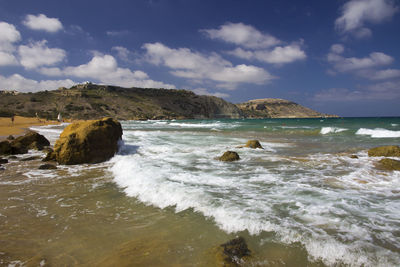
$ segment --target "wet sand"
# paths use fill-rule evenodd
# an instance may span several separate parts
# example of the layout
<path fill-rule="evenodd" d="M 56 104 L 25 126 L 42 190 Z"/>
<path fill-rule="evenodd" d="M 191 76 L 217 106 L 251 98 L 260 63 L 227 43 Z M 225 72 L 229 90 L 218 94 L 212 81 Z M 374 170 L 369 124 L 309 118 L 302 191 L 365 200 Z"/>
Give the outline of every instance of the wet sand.
<path fill-rule="evenodd" d="M 27 131 L 29 127 L 34 126 L 41 126 L 53 124 L 59 124 L 59 122 L 57 121 L 47 121 L 44 119 L 40 119 L 31 117 L 27 117 L 15 116 L 14 118 L 14 122 L 11 121 L 11 118 L 7 117 L 0 117 L 0 140 L 4 140 L 6 138 L 10 135 L 12 135 L 15 137 L 23 134 Z"/>

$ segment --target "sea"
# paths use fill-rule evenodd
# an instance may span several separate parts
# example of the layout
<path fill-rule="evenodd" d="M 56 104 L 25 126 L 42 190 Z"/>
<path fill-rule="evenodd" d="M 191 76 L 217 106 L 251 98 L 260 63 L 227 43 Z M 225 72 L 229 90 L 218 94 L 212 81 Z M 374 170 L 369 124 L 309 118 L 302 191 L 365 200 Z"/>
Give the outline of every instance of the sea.
<path fill-rule="evenodd" d="M 400 266 L 400 171 L 385 171 L 378 168 L 377 163 L 382 157 L 368 157 L 368 148 L 386 145 L 400 145 L 400 117 L 387 118 L 256 119 L 172 120 L 122 121 L 123 135 L 118 154 L 105 163 L 68 166 L 59 165 L 57 170 L 37 170 L 44 153 L 35 151 L 11 159 L 0 174 L 0 266 L 216 266 L 216 251 L 220 245 L 237 236 L 244 236 L 252 255 L 242 263 L 243 266 Z M 46 136 L 53 145 L 66 124 L 31 128 Z M 240 161 L 224 162 L 217 160 L 226 150 L 239 153 Z M 241 147 L 249 140 L 259 140 L 264 149 Z"/>

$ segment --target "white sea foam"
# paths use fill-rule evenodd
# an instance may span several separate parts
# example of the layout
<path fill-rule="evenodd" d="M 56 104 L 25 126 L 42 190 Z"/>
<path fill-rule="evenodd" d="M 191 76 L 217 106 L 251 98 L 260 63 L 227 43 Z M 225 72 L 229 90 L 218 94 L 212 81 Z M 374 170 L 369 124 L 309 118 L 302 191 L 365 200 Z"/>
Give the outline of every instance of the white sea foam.
<path fill-rule="evenodd" d="M 153 131 L 144 130 L 130 131 L 125 136 L 125 145 L 135 147 L 130 153 L 122 153 L 111 160 L 112 165 L 110 169 L 114 176 L 114 181 L 130 196 L 138 198 L 142 202 L 162 208 L 173 206 L 177 212 L 190 208 L 213 220 L 220 228 L 229 233 L 247 230 L 252 234 L 259 234 L 263 232 L 275 232 L 276 241 L 290 244 L 294 242 L 302 243 L 312 259 L 320 260 L 329 265 L 342 264 L 358 266 L 395 266 L 400 264 L 399 254 L 373 241 L 376 239 L 383 240 L 393 247 L 400 247 L 400 241 L 395 233 L 400 226 L 398 222 L 400 217 L 400 193 L 392 189 L 400 187 L 400 172 L 395 172 L 388 175 L 374 168 L 376 159 L 368 157 L 365 152 L 357 153 L 359 160 L 351 159 L 349 155 L 313 154 L 294 160 L 281 155 L 283 149 L 291 149 L 292 145 L 260 141 L 265 150 L 236 149 L 242 159 L 238 162 L 228 163 L 218 161 L 213 158 L 244 143 L 246 139 L 215 135 L 207 133 Z M 332 133 L 348 129 L 336 128 Z"/>
<path fill-rule="evenodd" d="M 390 125 L 394 127 L 398 126 L 398 124 L 393 123 Z"/>
<path fill-rule="evenodd" d="M 361 128 L 355 133 L 358 135 L 368 135 L 373 138 L 399 138 L 400 136 L 400 131 L 387 130 L 387 129 L 380 128 L 370 129 L 365 128 Z"/>
<path fill-rule="evenodd" d="M 324 135 L 328 134 L 337 133 L 343 132 L 349 130 L 345 128 L 331 127 L 322 127 L 322 130 L 321 128 L 320 134 Z"/>

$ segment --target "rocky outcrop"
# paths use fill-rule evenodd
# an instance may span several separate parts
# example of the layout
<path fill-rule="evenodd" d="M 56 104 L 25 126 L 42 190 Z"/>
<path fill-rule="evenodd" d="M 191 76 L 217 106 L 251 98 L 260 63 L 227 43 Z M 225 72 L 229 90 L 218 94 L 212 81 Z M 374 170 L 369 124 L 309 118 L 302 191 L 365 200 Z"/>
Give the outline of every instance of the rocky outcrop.
<path fill-rule="evenodd" d="M 239 160 L 240 158 L 237 152 L 231 151 L 226 151 L 222 156 L 218 158 L 218 160 L 223 161 L 230 162 Z"/>
<path fill-rule="evenodd" d="M 241 110 L 246 118 L 309 118 L 332 117 L 338 117 L 333 115 L 323 114 L 306 107 L 300 105 L 294 102 L 282 99 L 266 98 L 264 99 L 260 99 L 250 100 L 246 102 L 238 104 L 237 105 Z"/>
<path fill-rule="evenodd" d="M 217 250 L 217 259 L 218 263 L 224 266 L 238 266 L 243 263 L 244 259 L 248 258 L 250 256 L 251 252 L 248 248 L 247 244 L 244 238 L 242 237 L 238 237 L 236 238 L 231 240 L 225 243 L 220 246 L 220 249 Z"/>
<path fill-rule="evenodd" d="M 392 171 L 397 170 L 395 171 L 400 171 L 400 161 L 398 160 L 391 159 L 387 158 L 384 158 L 378 162 L 378 168 L 385 170 Z"/>
<path fill-rule="evenodd" d="M 368 150 L 368 156 L 373 157 L 381 157 L 379 156 L 388 157 L 400 157 L 400 147 L 398 146 L 382 146 L 380 147 L 372 148 Z"/>
<path fill-rule="evenodd" d="M 121 138 L 122 134 L 121 124 L 117 121 L 111 118 L 104 118 L 104 119 L 73 123 L 67 126 L 61 134 L 54 147 L 54 157 L 58 163 L 70 165 L 72 164 L 91 163 L 97 163 L 105 161 L 111 158 L 118 151 L 118 142 Z"/>
<path fill-rule="evenodd" d="M 255 149 L 258 148 L 263 149 L 263 148 L 258 140 L 248 140 L 244 146 L 240 146 L 243 147 L 251 148 Z"/>
<path fill-rule="evenodd" d="M 50 143 L 44 136 L 39 134 L 39 133 L 32 131 L 30 131 L 24 135 L 14 139 L 10 142 L 8 140 L 0 142 L 0 154 L 23 154 L 27 153 L 29 149 L 32 149 L 41 150 L 45 147 L 50 145 Z"/>

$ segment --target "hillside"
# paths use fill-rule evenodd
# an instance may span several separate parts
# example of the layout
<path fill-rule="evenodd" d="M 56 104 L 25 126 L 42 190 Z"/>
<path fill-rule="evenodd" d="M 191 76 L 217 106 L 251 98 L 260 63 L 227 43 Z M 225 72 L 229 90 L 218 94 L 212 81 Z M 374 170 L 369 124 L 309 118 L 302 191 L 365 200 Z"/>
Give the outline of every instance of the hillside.
<path fill-rule="evenodd" d="M 242 117 L 242 113 L 235 105 L 213 96 L 199 96 L 190 91 L 182 90 L 127 88 L 103 85 L 97 85 L 89 83 L 74 86 L 69 89 L 65 88 L 61 88 L 51 91 L 43 91 L 35 93 L 21 93 L 6 91 L 0 91 L 0 116 L 10 116 L 11 114 L 34 117 L 37 112 L 40 118 L 56 119 L 59 112 L 66 118 L 79 119 L 91 119 L 109 116 L 122 120 L 137 119 L 183 119 L 206 118 L 237 118 Z"/>
<path fill-rule="evenodd" d="M 306 107 L 300 105 L 294 102 L 282 99 L 264 98 L 266 99 L 260 99 L 250 100 L 246 102 L 238 104 L 237 105 L 241 110 L 246 118 L 307 118 L 330 117 L 337 117 L 333 115 L 323 114 Z"/>

